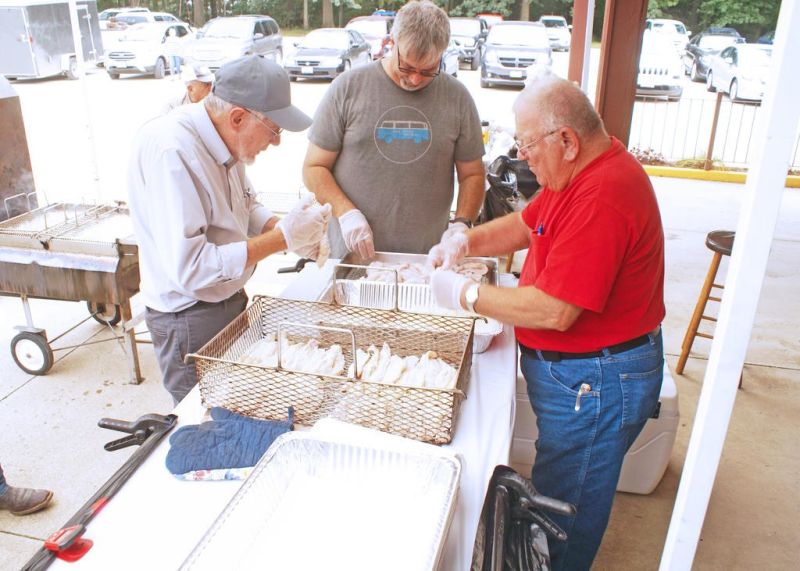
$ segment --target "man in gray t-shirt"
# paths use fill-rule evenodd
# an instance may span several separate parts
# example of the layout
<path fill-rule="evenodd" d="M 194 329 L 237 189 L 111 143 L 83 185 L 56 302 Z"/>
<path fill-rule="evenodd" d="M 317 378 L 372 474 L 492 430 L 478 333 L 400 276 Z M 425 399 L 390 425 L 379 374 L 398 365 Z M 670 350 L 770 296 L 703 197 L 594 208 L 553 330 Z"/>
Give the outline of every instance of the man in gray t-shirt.
<path fill-rule="evenodd" d="M 478 214 L 484 195 L 483 147 L 479 117 L 471 96 L 460 82 L 446 74 L 439 74 L 441 57 L 449 41 L 449 21 L 443 10 L 426 0 L 409 2 L 398 12 L 392 31 L 394 44 L 391 55 L 376 63 L 345 73 L 334 81 L 318 109 L 309 136 L 310 142 L 303 169 L 304 182 L 322 204 L 331 203 L 335 215 L 329 227 L 332 257 L 343 257 L 349 250 L 364 259 L 372 258 L 375 250 L 426 254 L 440 239 L 444 231 L 455 232 L 466 230 Z M 456 217 L 448 224 L 454 189 L 454 166 L 459 186 Z"/>

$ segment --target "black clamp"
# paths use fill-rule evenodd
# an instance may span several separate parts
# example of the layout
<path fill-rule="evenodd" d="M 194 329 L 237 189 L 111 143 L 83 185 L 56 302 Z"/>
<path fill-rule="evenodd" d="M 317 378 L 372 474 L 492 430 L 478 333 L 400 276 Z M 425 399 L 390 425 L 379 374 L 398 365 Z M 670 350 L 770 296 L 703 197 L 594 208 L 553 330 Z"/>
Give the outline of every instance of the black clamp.
<path fill-rule="evenodd" d="M 134 445 L 140 445 L 145 442 L 150 435 L 156 431 L 170 427 L 177 421 L 177 415 L 172 415 L 146 414 L 133 421 L 124 421 L 108 418 L 103 418 L 98 421 L 98 427 L 120 431 L 130 435 L 119 439 L 111 441 L 104 445 L 105 451 L 113 451 Z"/>

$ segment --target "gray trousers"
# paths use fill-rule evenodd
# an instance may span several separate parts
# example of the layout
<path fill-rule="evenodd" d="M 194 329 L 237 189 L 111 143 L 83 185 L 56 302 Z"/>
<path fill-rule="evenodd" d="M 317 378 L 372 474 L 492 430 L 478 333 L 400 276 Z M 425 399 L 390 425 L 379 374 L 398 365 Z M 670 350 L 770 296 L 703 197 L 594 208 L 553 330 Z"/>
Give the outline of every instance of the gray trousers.
<path fill-rule="evenodd" d="M 151 335 L 164 386 L 172 396 L 176 404 L 182 400 L 198 382 L 194 362 L 184 363 L 185 354 L 196 352 L 246 309 L 248 299 L 243 290 L 218 303 L 199 302 L 181 312 L 165 313 L 146 307 L 145 320 Z"/>

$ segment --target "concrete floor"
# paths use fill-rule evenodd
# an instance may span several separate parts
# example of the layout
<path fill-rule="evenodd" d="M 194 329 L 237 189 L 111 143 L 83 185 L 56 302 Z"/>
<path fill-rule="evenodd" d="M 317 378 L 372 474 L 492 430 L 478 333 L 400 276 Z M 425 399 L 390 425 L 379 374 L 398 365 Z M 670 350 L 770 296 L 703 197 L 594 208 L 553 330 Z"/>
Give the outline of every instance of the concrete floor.
<path fill-rule="evenodd" d="M 744 371 L 744 388 L 739 392 L 695 562 L 695 569 L 795 569 L 800 555 L 795 527 L 800 511 L 800 495 L 795 491 L 800 471 L 800 449 L 793 435 L 800 406 L 800 328 L 800 223 L 800 191 L 786 190 Z M 168 413 L 172 402 L 163 388 L 150 346 L 138 347 L 145 381 L 140 385 L 129 384 L 123 352 L 113 341 L 74 349 L 44 377 L 30 377 L 16 367 L 8 350 L 15 326 L 26 322 L 19 299 L 0 297 L 0 458 L 10 484 L 54 489 L 54 505 L 41 513 L 19 518 L 0 511 L 0 570 L 20 568 L 41 544 L 42 539 L 61 526 L 110 477 L 133 450 L 106 453 L 101 446 L 119 435 L 95 426 L 101 416 L 132 420 L 145 413 Z M 683 336 L 711 255 L 704 245 L 705 234 L 712 229 L 735 228 L 744 187 L 738 185 L 654 178 L 666 231 L 666 317 L 664 324 L 667 363 L 674 369 Z M 655 491 L 647 496 L 618 494 L 610 524 L 596 562 L 595 569 L 657 569 L 685 455 L 711 342 L 699 338 L 683 375 L 674 375 L 678 386 L 681 420 L 676 442 L 665 477 Z M 53 337 L 87 315 L 84 303 L 31 301 L 34 321 Z M 249 293 L 278 293 L 295 274 L 275 274 L 274 269 L 295 263 L 293 256 L 277 256 L 261 265 L 248 287 Z M 66 336 L 59 344 L 73 344 L 90 335 L 105 332 L 91 320 Z"/>

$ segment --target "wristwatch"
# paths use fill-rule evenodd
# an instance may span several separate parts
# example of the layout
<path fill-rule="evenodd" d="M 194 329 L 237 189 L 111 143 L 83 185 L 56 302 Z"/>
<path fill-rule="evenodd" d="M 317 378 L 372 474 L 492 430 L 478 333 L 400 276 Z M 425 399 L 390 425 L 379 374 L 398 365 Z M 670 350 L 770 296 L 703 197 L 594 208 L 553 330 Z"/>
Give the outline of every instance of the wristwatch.
<path fill-rule="evenodd" d="M 448 221 L 452 224 L 453 223 L 461 223 L 465 224 L 469 229 L 473 228 L 473 221 L 467 218 L 463 217 L 457 217 Z"/>
<path fill-rule="evenodd" d="M 467 288 L 464 295 L 465 299 L 466 305 L 467 310 L 473 313 L 476 313 L 475 309 L 475 305 L 478 301 L 480 284 L 478 283 L 471 283 Z"/>

